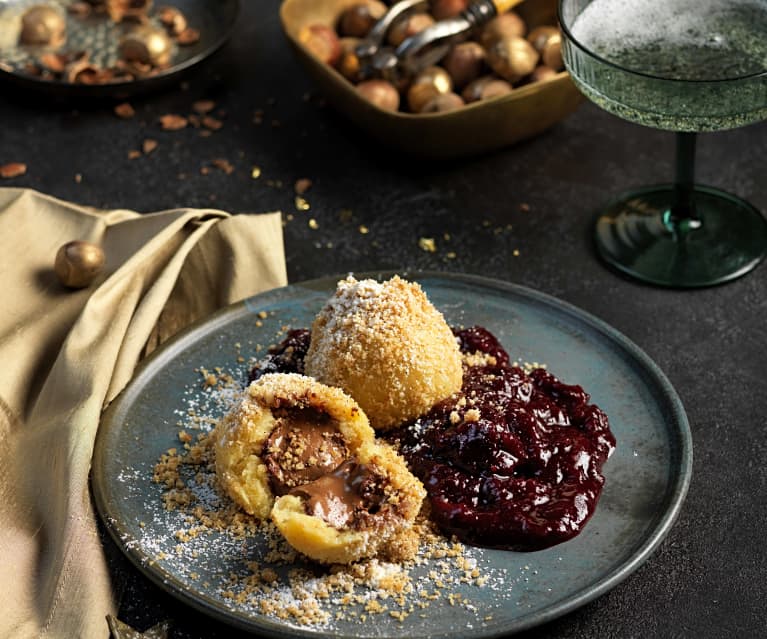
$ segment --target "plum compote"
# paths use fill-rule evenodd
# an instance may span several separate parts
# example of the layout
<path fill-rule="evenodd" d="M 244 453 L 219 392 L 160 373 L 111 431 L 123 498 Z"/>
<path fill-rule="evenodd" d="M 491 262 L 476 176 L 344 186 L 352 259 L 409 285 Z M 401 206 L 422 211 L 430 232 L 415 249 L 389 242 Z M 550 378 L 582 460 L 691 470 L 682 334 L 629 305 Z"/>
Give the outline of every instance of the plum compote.
<path fill-rule="evenodd" d="M 589 402 L 590 396 L 578 385 L 566 385 L 541 367 L 528 372 L 510 364 L 508 355 L 490 332 L 480 326 L 454 331 L 463 353 L 468 355 L 461 393 L 435 405 L 429 413 L 402 427 L 392 435 L 413 472 L 423 481 L 429 496 L 432 518 L 443 531 L 471 544 L 515 550 L 538 550 L 566 541 L 579 533 L 592 515 L 605 481 L 600 469 L 616 446 L 605 412 Z"/>

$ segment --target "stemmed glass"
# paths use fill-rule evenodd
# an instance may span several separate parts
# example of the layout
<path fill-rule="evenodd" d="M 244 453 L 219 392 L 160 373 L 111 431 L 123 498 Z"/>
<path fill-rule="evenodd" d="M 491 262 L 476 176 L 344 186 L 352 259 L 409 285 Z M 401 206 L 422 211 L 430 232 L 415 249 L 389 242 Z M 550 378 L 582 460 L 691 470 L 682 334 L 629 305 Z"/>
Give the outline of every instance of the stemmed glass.
<path fill-rule="evenodd" d="M 767 0 L 559 0 L 559 18 L 563 36 L 563 57 L 574 82 L 587 97 L 605 110 L 635 123 L 676 132 L 676 174 L 674 183 L 638 189 L 622 195 L 604 208 L 596 224 L 596 243 L 599 254 L 614 267 L 645 282 L 674 287 L 701 287 L 729 281 L 752 270 L 767 253 L 767 221 L 751 204 L 727 192 L 694 184 L 695 145 L 697 132 L 734 128 L 767 119 Z"/>

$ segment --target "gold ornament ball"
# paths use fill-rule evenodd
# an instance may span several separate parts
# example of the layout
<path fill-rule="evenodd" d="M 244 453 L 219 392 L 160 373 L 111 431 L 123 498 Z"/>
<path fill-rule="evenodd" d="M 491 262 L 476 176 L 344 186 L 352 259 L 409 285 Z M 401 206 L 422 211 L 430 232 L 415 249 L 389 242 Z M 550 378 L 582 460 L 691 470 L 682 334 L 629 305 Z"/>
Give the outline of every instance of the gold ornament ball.
<path fill-rule="evenodd" d="M 137 62 L 142 64 L 163 65 L 170 61 L 171 49 L 171 41 L 165 31 L 149 26 L 140 26 L 129 32 L 119 43 L 119 53 L 121 58 L 128 62 Z"/>
<path fill-rule="evenodd" d="M 60 247 L 55 257 L 54 268 L 56 274 L 63 285 L 72 288 L 83 288 L 89 286 L 102 271 L 105 263 L 105 256 L 103 250 L 98 245 L 85 241 L 76 240 L 66 243 Z"/>
<path fill-rule="evenodd" d="M 34 45 L 50 45 L 57 46 L 63 43 L 65 38 L 66 24 L 65 19 L 61 11 L 51 6 L 45 5 L 36 5 L 26 10 L 21 19 L 21 32 L 18 40 L 23 44 Z"/>

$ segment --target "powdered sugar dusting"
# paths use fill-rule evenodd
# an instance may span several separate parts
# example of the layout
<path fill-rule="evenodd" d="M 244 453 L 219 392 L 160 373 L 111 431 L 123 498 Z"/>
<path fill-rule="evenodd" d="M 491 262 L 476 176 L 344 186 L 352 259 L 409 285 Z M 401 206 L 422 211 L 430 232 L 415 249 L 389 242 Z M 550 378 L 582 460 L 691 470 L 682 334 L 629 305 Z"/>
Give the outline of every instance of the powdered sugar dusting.
<path fill-rule="evenodd" d="M 516 586 L 522 583 L 530 571 L 516 572 L 493 561 L 493 551 L 467 547 L 438 536 L 426 520 L 420 521 L 423 541 L 416 560 L 405 565 L 374 561 L 360 562 L 342 570 L 324 568 L 301 559 L 283 540 L 272 524 L 260 524 L 234 506 L 218 487 L 213 461 L 210 434 L 219 418 L 241 400 L 247 375 L 247 363 L 240 358 L 233 367 L 195 369 L 195 380 L 187 385 L 170 412 L 174 418 L 161 427 L 169 430 L 176 442 L 159 452 L 151 464 L 123 467 L 116 480 L 123 485 L 126 498 L 140 503 L 144 514 L 124 530 L 123 542 L 174 590 L 208 598 L 219 611 L 247 621 L 255 631 L 263 619 L 278 620 L 281 625 L 298 630 L 309 628 L 361 637 L 385 636 L 404 637 L 431 632 L 436 620 L 460 611 L 458 620 L 467 630 L 492 626 L 497 612 L 518 600 Z M 375 285 L 366 290 L 375 295 Z"/>
<path fill-rule="evenodd" d="M 296 629 L 309 626 L 329 631 L 367 632 L 369 620 L 377 616 L 388 626 L 427 622 L 434 608 L 446 605 L 464 609 L 468 625 L 477 626 L 502 603 L 512 581 L 506 571 L 489 566 L 481 549 L 467 548 L 438 536 L 426 521 L 421 521 L 424 541 L 416 561 L 404 565 L 373 561 L 360 562 L 346 569 L 327 569 L 302 560 L 289 548 L 272 524 L 260 524 L 240 511 L 219 491 L 212 458 L 211 431 L 220 416 L 235 405 L 243 394 L 243 374 L 201 370 L 202 383 L 193 384 L 184 392 L 183 403 L 175 409 L 178 445 L 165 452 L 154 468 L 154 483 L 144 469 L 125 468 L 116 479 L 131 486 L 130 492 L 143 495 L 146 518 L 140 522 L 138 536 L 124 541 L 127 547 L 140 551 L 182 590 L 207 593 L 226 609 L 249 618 L 270 617 Z M 497 602 L 474 603 L 472 592 L 498 592 Z"/>

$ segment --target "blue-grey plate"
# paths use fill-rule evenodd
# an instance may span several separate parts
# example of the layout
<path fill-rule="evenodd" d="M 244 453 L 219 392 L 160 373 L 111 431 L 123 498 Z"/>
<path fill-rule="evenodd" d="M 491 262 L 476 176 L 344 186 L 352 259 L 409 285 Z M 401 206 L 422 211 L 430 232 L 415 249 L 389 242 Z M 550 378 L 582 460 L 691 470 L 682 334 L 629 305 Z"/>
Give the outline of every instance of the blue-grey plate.
<path fill-rule="evenodd" d="M 186 527 L 179 513 L 163 510 L 160 486 L 151 482 L 152 468 L 164 450 L 179 445 L 176 436 L 188 408 L 207 402 L 197 368 L 221 367 L 245 379 L 247 364 L 237 362 L 237 354 L 256 355 L 256 345 L 273 344 L 282 326 L 306 327 L 335 287 L 336 278 L 311 281 L 264 293 L 220 312 L 173 339 L 140 366 L 132 382 L 104 413 L 93 460 L 92 485 L 100 515 L 119 546 L 147 577 L 188 604 L 232 625 L 271 637 L 342 637 L 443 638 L 496 637 L 533 627 L 581 606 L 617 585 L 650 556 L 675 521 L 691 479 L 692 443 L 688 423 L 678 396 L 661 371 L 635 344 L 599 319 L 554 298 L 513 284 L 472 276 L 414 272 L 405 276 L 418 281 L 452 325 L 482 324 L 497 335 L 514 360 L 543 363 L 564 382 L 581 384 L 608 414 L 618 447 L 604 468 L 607 483 L 595 514 L 578 538 L 533 554 L 471 548 L 469 553 L 489 578 L 487 586 L 463 585 L 455 589 L 470 605 L 452 605 L 447 597 L 432 601 L 425 614 L 411 614 L 403 622 L 382 614 L 367 623 L 347 619 L 323 628 L 303 627 L 262 614 L 256 606 L 234 603 L 222 595 L 229 574 L 248 572 L 244 562 L 263 553 L 263 539 L 232 540 L 222 533 L 205 535 L 195 540 L 192 549 L 177 555 L 174 531 Z M 430 569 L 428 565 L 414 569 L 418 575 Z"/>

